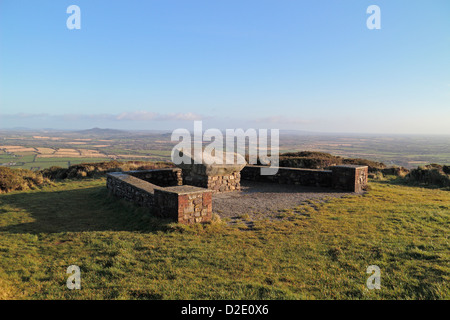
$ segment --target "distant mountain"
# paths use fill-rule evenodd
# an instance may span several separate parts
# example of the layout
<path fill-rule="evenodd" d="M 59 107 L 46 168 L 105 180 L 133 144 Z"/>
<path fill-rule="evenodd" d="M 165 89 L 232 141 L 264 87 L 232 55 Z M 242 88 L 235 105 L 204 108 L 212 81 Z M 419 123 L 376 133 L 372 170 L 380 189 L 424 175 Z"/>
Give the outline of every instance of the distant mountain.
<path fill-rule="evenodd" d="M 125 134 L 130 132 L 122 130 L 114 129 L 104 129 L 96 127 L 95 128 L 77 131 L 75 131 L 76 133 L 85 134 L 103 135 L 118 134 Z"/>

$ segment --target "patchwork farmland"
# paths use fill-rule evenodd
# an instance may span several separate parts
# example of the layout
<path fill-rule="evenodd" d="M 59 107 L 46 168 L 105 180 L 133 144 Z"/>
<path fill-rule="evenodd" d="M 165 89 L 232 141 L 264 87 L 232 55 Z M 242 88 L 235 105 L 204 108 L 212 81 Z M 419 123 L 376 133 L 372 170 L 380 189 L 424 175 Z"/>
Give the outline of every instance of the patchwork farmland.
<path fill-rule="evenodd" d="M 49 136 L 21 134 L 20 137 L 16 135 L 14 136 L 4 136 L 0 143 L 0 165 L 15 168 L 19 168 L 36 170 L 40 170 L 54 166 L 66 168 L 75 164 L 90 162 L 99 162 L 112 160 L 123 161 L 164 161 L 170 159 L 170 150 L 162 150 L 158 145 L 154 150 L 150 148 L 143 150 L 139 148 L 133 148 L 134 144 L 124 139 L 126 145 L 121 145 L 118 139 L 102 139 L 102 135 L 89 138 L 75 138 L 76 134 L 70 134 L 58 136 Z M 131 144 L 131 148 L 126 146 Z"/>
<path fill-rule="evenodd" d="M 112 160 L 123 161 L 169 161 L 172 148 L 178 142 L 171 142 L 171 132 L 133 131 L 126 131 L 94 128 L 89 130 L 75 131 L 0 131 L 0 165 L 16 168 L 35 169 L 44 169 L 53 166 L 58 166 L 66 168 L 70 165 L 86 162 L 96 162 Z M 409 169 L 432 163 L 450 165 L 450 140 L 448 136 L 381 135 L 319 134 L 300 132 L 280 132 L 280 153 L 293 152 L 304 150 L 325 152 L 346 158 L 360 158 L 382 162 L 390 166 L 402 166 Z"/>

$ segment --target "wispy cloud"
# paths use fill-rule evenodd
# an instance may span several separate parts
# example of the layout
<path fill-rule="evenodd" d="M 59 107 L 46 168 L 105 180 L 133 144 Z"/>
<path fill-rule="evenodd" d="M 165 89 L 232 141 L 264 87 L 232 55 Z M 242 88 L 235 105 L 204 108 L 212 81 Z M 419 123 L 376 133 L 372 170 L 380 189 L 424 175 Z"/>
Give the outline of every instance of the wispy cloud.
<path fill-rule="evenodd" d="M 192 113 L 177 113 L 161 114 L 152 112 L 142 111 L 137 111 L 133 112 L 125 112 L 120 114 L 115 117 L 116 120 L 143 121 L 190 121 L 201 120 L 205 118 L 204 116 L 198 114 Z"/>
<path fill-rule="evenodd" d="M 67 121 L 71 122 L 76 121 L 90 120 L 109 121 L 139 121 L 143 122 L 150 121 L 189 121 L 202 120 L 208 118 L 202 115 L 194 113 L 170 113 L 166 114 L 144 111 L 134 111 L 132 112 L 125 112 L 118 114 L 65 114 L 53 115 L 44 113 L 36 114 L 28 113 L 6 114 L 0 114 L 0 119 L 20 120 L 21 119 L 34 119 L 62 121 Z"/>
<path fill-rule="evenodd" d="M 39 118 L 44 118 L 49 116 L 49 114 L 45 113 L 32 114 L 30 113 L 18 113 L 16 114 L 0 114 L 0 117 L 3 118 L 13 118 L 22 119 Z"/>
<path fill-rule="evenodd" d="M 306 120 L 301 118 L 294 117 L 276 116 L 269 116 L 267 117 L 263 117 L 255 119 L 253 119 L 253 122 L 258 123 L 263 123 L 282 124 L 310 124 L 311 122 L 310 120 Z"/>

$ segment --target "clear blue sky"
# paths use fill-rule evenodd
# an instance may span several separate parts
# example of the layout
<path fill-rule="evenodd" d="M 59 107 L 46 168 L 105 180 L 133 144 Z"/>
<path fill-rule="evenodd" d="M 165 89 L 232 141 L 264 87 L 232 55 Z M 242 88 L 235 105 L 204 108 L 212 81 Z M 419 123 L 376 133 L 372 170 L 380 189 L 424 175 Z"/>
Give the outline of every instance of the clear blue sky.
<path fill-rule="evenodd" d="M 271 128 L 337 132 L 402 133 L 450 133 L 450 1 L 372 0 L 319 1 L 315 0 L 152 0 L 148 1 L 58 0 L 46 1 L 0 0 L 0 128 L 22 127 L 41 128 L 87 128 L 95 126 L 106 128 L 155 129 L 192 128 L 192 120 L 203 119 L 205 127 L 232 128 Z M 69 30 L 66 26 L 67 6 L 77 4 L 81 10 L 81 30 Z M 368 30 L 366 8 L 373 3 L 381 8 L 381 30 Z"/>

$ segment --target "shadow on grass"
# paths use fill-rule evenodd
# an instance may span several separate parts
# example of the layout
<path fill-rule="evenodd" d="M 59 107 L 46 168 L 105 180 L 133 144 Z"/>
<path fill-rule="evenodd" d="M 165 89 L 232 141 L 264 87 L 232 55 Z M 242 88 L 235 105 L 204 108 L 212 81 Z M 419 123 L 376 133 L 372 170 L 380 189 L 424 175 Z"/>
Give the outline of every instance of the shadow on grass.
<path fill-rule="evenodd" d="M 18 212 L 25 211 L 35 221 L 23 223 L 16 223 L 0 227 L 0 232 L 21 233 L 30 233 L 34 234 L 47 233 L 98 231 L 136 231 L 147 232 L 166 231 L 171 221 L 157 218 L 151 214 L 150 209 L 137 207 L 132 204 L 109 195 L 106 187 L 101 186 L 80 189 L 59 191 L 26 192 L 3 195 L 0 200 L 2 204 L 7 206 Z M 0 215 L 11 211 L 2 209 Z"/>

